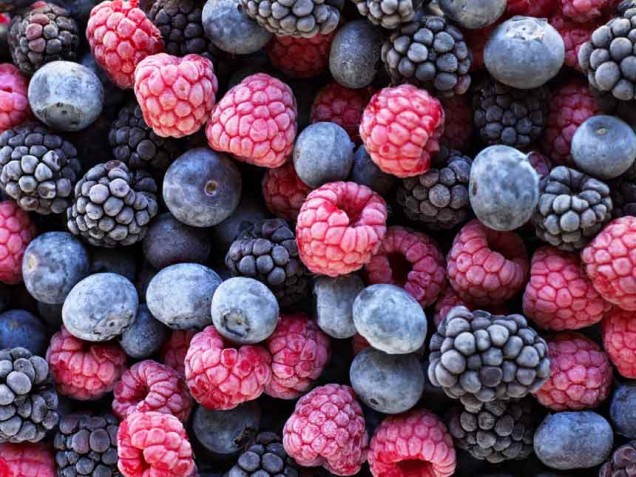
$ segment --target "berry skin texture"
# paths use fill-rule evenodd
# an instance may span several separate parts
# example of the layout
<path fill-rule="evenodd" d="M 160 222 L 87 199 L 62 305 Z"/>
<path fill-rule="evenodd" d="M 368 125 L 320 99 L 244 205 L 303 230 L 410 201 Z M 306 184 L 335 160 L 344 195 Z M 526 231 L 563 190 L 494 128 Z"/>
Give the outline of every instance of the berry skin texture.
<path fill-rule="evenodd" d="M 577 23 L 565 17 L 560 10 L 550 18 L 549 22 L 561 35 L 565 45 L 565 65 L 580 70 L 578 59 L 578 52 L 581 47 L 586 41 L 590 40 L 592 34 L 598 25 L 594 22 L 590 23 Z"/>
<path fill-rule="evenodd" d="M 437 299 L 445 284 L 446 266 L 445 260 L 441 250 L 436 242 L 426 235 L 404 227 L 394 226 L 389 228 L 377 252 L 365 266 L 368 284 L 385 283 L 396 285 L 402 287 L 424 307 L 432 305 Z"/>
<path fill-rule="evenodd" d="M 27 120 L 31 115 L 27 94 L 28 86 L 28 81 L 16 67 L 9 63 L 4 64 L 0 64 L 0 132 L 5 130 L 14 128 Z"/>
<path fill-rule="evenodd" d="M 527 277 L 529 265 L 526 249 L 520 236 L 512 232 L 499 232 L 487 228 L 477 220 L 473 220 L 464 226 L 456 236 L 447 258 L 447 273 L 449 282 L 461 299 L 479 306 L 501 304 L 514 296 L 522 289 Z"/>
<path fill-rule="evenodd" d="M 192 475 L 195 468 L 192 449 L 186 433 L 181 423 L 175 416 L 156 412 L 134 412 L 120 424 L 117 437 L 118 455 L 118 468 L 124 477 L 186 477 Z"/>
<path fill-rule="evenodd" d="M 56 477 L 55 459 L 50 447 L 42 443 L 33 444 L 27 443 L 16 444 L 4 443 L 0 445 L 0 475 L 3 477 Z"/>
<path fill-rule="evenodd" d="M 119 380 L 124 368 L 126 360 L 126 355 L 119 345 L 113 341 L 105 343 L 94 343 L 83 341 L 71 335 L 63 326 L 61 330 L 53 335 L 46 356 L 48 362 L 59 393 L 77 400 L 94 400 L 113 390 L 115 383 Z"/>
<path fill-rule="evenodd" d="M 387 208 L 383 198 L 367 187 L 350 182 L 333 182 L 324 185 L 309 194 L 301 209 L 297 219 L 296 234 L 300 258 L 311 272 L 333 277 L 350 273 L 363 267 L 378 250 L 386 232 Z"/>
<path fill-rule="evenodd" d="M 236 408 L 239 404 L 256 399 L 264 392 L 265 388 L 271 379 L 271 356 L 267 350 L 257 345 L 244 345 L 236 348 L 228 346 L 213 326 L 209 326 L 193 337 L 185 359 L 185 372 L 186 382 L 195 401 L 207 408 L 213 410 L 228 410 Z"/>
<path fill-rule="evenodd" d="M 195 330 L 173 330 L 172 331 L 169 337 L 165 342 L 160 351 L 160 356 L 162 363 L 177 371 L 178 374 L 183 377 L 185 376 L 185 358 L 192 339 L 197 333 Z"/>
<path fill-rule="evenodd" d="M 267 346 L 272 356 L 272 379 L 265 389 L 265 393 L 275 398 L 284 399 L 293 399 L 302 395 L 321 374 L 329 359 L 330 353 L 330 341 L 327 335 L 321 331 L 316 322 L 303 313 L 283 315 L 275 331 L 267 340 Z"/>
<path fill-rule="evenodd" d="M 35 235 L 36 232 L 28 214 L 17 206 L 15 202 L 7 200 L 0 203 L 0 282 L 6 284 L 18 284 L 22 279 L 22 259 L 25 251 L 29 243 Z"/>
<path fill-rule="evenodd" d="M 329 62 L 329 53 L 332 42 L 336 32 L 334 31 L 327 34 L 319 34 L 309 38 L 304 38 L 289 36 L 280 36 L 274 35 L 266 47 L 267 54 L 272 65 L 290 78 L 310 78 L 321 74 L 326 70 Z"/>
<path fill-rule="evenodd" d="M 440 101 L 433 97 L 425 90 L 407 84 L 394 87 L 384 88 L 373 96 L 363 113 L 360 129 L 360 136 L 373 162 L 384 172 L 402 178 L 415 176 L 427 172 L 431 164 L 431 158 L 439 149 L 439 140 L 444 131 L 445 113 Z"/>
<path fill-rule="evenodd" d="M 546 246 L 538 249 L 532 257 L 529 282 L 527 283 L 523 297 L 523 313 L 540 327 L 547 330 L 574 330 L 590 326 L 601 321 L 606 312 L 611 308 L 611 304 L 602 299 L 584 272 L 578 254 L 561 251 L 553 247 Z"/>
<path fill-rule="evenodd" d="M 259 73 L 247 77 L 239 84 L 230 89 L 217 104 L 214 108 L 206 128 L 206 134 L 209 146 L 214 150 L 233 154 L 237 160 L 262 167 L 273 168 L 281 166 L 291 154 L 297 130 L 296 118 L 297 114 L 296 100 L 289 86 L 277 79 L 263 73 Z"/>
<path fill-rule="evenodd" d="M 353 391 L 348 385 L 329 384 L 316 388 L 301 398 L 297 403 L 294 411 L 286 423 L 283 432 L 283 444 L 286 451 L 299 465 L 309 467 L 322 466 L 334 475 L 345 476 L 357 474 L 366 459 L 367 454 L 368 440 L 363 413 Z"/>
<path fill-rule="evenodd" d="M 114 389 L 113 412 L 121 421 L 134 412 L 146 412 L 153 411 L 171 414 L 178 418 L 181 422 L 186 423 L 189 417 L 192 406 L 192 400 L 184 380 L 174 369 L 151 360 L 147 360 L 137 363 L 123 373 L 121 380 L 116 384 Z"/>
<path fill-rule="evenodd" d="M 301 208 L 307 196 L 311 192 L 311 188 L 301 181 L 296 172 L 293 162 L 289 162 L 277 168 L 267 169 L 264 175 L 262 183 L 262 192 L 266 207 L 273 214 L 278 217 L 291 221 L 296 221 Z"/>
<path fill-rule="evenodd" d="M 621 376 L 630 379 L 636 379 L 636 321 L 633 317 L 633 313 L 629 311 L 614 307 L 606 316 L 603 321 L 601 329 L 602 333 L 603 345 L 608 357 Z"/>
<path fill-rule="evenodd" d="M 456 456 L 452 438 L 445 425 L 436 415 L 424 408 L 384 419 L 373 435 L 370 446 L 368 458 L 371 472 L 374 477 L 407 477 L 411 476 L 446 477 L 453 475 L 456 465 Z"/>
<path fill-rule="evenodd" d="M 164 45 L 160 31 L 146 16 L 143 10 L 138 7 L 138 0 L 113 0 L 100 3 L 92 9 L 86 30 L 86 36 L 97 64 L 103 69 L 116 86 L 123 89 L 133 88 L 135 68 L 146 57 L 164 51 Z"/>
<path fill-rule="evenodd" d="M 145 58 L 140 62 L 135 71 L 134 91 L 146 122 L 158 136 L 179 138 L 193 134 L 199 130 L 207 120 L 215 102 L 215 95 L 218 89 L 218 84 L 212 62 L 203 56 L 191 54 L 181 58 L 162 53 Z"/>

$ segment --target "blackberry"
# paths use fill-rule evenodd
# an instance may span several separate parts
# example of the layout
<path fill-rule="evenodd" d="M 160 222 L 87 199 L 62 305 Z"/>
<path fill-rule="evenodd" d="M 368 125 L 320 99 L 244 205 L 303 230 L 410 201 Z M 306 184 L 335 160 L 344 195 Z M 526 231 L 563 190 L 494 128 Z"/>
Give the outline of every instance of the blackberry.
<path fill-rule="evenodd" d="M 409 83 L 428 89 L 433 88 L 437 96 L 446 97 L 466 93 L 471 83 L 470 71 L 472 58 L 461 31 L 447 22 L 442 16 L 423 15 L 414 21 L 402 24 L 382 45 L 381 58 L 392 81 L 396 83 Z"/>
<path fill-rule="evenodd" d="M 476 88 L 476 92 L 472 100 L 474 113 L 474 123 L 482 140 L 489 145 L 502 144 L 517 148 L 525 148 L 541 136 L 546 127 L 549 106 L 548 99 L 549 92 L 546 87 L 524 90 L 515 89 L 489 78 L 484 81 Z"/>
<path fill-rule="evenodd" d="M 287 454 L 278 435 L 272 432 L 263 432 L 258 434 L 253 444 L 239 456 L 237 462 L 229 471 L 225 477 L 297 477 L 300 475 L 296 463 Z"/>
<path fill-rule="evenodd" d="M 628 477 L 636 475 L 636 441 L 632 441 L 619 447 L 614 451 L 610 459 L 600 468 L 598 477 Z"/>
<path fill-rule="evenodd" d="M 9 442 L 13 443 L 30 442 L 34 443 L 42 440 L 48 432 L 58 425 L 59 417 L 57 410 L 58 406 L 58 396 L 55 390 L 54 384 L 49 372 L 49 366 L 46 360 L 41 357 L 32 355 L 26 348 L 0 349 L 0 442 Z"/>
<path fill-rule="evenodd" d="M 368 19 L 372 24 L 380 26 L 387 29 L 393 29 L 397 28 L 402 24 L 410 21 L 414 18 L 416 13 L 422 6 L 423 1 L 429 2 L 427 0 L 352 0 L 356 6 L 359 13 Z"/>
<path fill-rule="evenodd" d="M 267 285 L 272 291 L 282 307 L 295 304 L 308 294 L 310 282 L 309 273 L 299 258 L 297 244 L 294 233 L 283 219 L 266 219 L 258 222 L 242 233 L 231 245 L 225 259 L 226 265 L 233 275 L 253 278 Z"/>
<path fill-rule="evenodd" d="M 595 237 L 600 230 L 611 218 L 613 206 L 609 188 L 607 184 L 573 169 L 563 166 L 558 166 L 550 171 L 549 175 L 540 180 L 540 194 L 538 204 L 532 218 L 537 236 L 546 242 L 564 251 L 575 251 L 584 248 L 588 241 Z"/>
<path fill-rule="evenodd" d="M 82 237 L 95 246 L 110 247 L 131 245 L 143 239 L 150 221 L 158 212 L 156 197 L 157 187 L 155 182 L 145 170 L 130 171 L 124 163 L 114 160 L 103 164 L 99 164 L 90 169 L 75 186 L 75 199 L 73 205 L 67 211 L 67 226 L 72 233 Z"/>
<path fill-rule="evenodd" d="M 610 187 L 610 195 L 612 200 L 613 210 L 613 217 L 617 218 L 625 216 L 636 216 L 636 162 L 628 171 L 609 183 Z"/>

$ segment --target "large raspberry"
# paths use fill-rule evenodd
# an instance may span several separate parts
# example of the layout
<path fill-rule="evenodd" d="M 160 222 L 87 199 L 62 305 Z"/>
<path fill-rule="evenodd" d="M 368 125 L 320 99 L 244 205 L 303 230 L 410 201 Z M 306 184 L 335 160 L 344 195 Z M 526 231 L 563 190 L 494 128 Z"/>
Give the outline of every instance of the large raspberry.
<path fill-rule="evenodd" d="M 562 332 L 546 340 L 548 345 L 548 353 L 550 361 L 550 375 L 548 379 L 539 390 L 533 393 L 539 403 L 548 408 L 556 411 L 590 409 L 597 407 L 608 397 L 612 383 L 612 368 L 606 355 L 597 344 L 579 333 L 567 332 Z"/>
<path fill-rule="evenodd" d="M 392 284 L 402 287 L 424 307 L 432 305 L 437 299 L 445 284 L 446 266 L 445 260 L 441 250 L 435 241 L 423 233 L 399 226 L 389 227 L 379 249 L 365 266 L 365 270 L 369 284 L 384 283 Z"/>
<path fill-rule="evenodd" d="M 316 322 L 303 313 L 283 315 L 275 331 L 267 340 L 267 346 L 272 356 L 272 379 L 265 389 L 266 394 L 276 398 L 285 399 L 293 399 L 299 397 L 321 374 L 329 358 L 330 350 L 330 341 L 327 335 L 321 331 Z"/>
<path fill-rule="evenodd" d="M 185 359 L 185 371 L 186 381 L 193 398 L 206 408 L 216 410 L 230 410 L 242 403 L 256 399 L 264 392 L 265 388 L 271 379 L 271 356 L 267 350 L 257 345 L 245 345 L 238 347 L 233 347 L 225 342 L 213 326 L 209 326 L 193 337 Z"/>
<path fill-rule="evenodd" d="M 609 311 L 602 322 L 602 335 L 604 348 L 610 360 L 620 374 L 624 377 L 630 379 L 636 379 L 636 323 L 633 312 L 615 307 Z"/>
<path fill-rule="evenodd" d="M 530 278 L 523 296 L 523 308 L 524 314 L 542 328 L 552 330 L 574 330 L 586 327 L 601 321 L 605 313 L 611 308 L 611 304 L 602 299 L 582 269 L 581 259 L 578 254 L 561 251 L 553 247 L 546 246 L 537 250 L 531 260 Z"/>
<path fill-rule="evenodd" d="M 399 415 L 385 418 L 375 431 L 371 441 L 368 458 L 372 476 L 395 477 L 447 477 L 453 475 L 456 465 L 456 456 L 452 438 L 445 425 L 436 415 L 424 408 Z"/>
<path fill-rule="evenodd" d="M 214 105 L 218 84 L 212 62 L 203 56 L 191 54 L 181 58 L 162 53 L 144 58 L 135 69 L 135 80 L 134 91 L 146 122 L 158 136 L 179 138 L 193 134 L 199 130 L 208 119 Z"/>
<path fill-rule="evenodd" d="M 564 17 L 562 13 L 559 11 L 550 18 L 550 23 L 560 34 L 563 39 L 565 46 L 565 64 L 570 67 L 581 70 L 578 61 L 578 52 L 580 48 L 586 41 L 590 40 L 592 34 L 598 26 L 596 23 L 578 23 Z"/>
<path fill-rule="evenodd" d="M 29 243 L 35 235 L 35 228 L 26 212 L 19 208 L 15 202 L 9 200 L 0 202 L 0 283 L 13 284 L 19 283 L 22 279 L 22 260 L 25 250 Z"/>
<path fill-rule="evenodd" d="M 120 424 L 117 436 L 118 456 L 118 468 L 125 477 L 187 477 L 191 476 L 195 468 L 192 449 L 186 433 L 180 421 L 173 415 L 155 412 L 135 412 L 130 415 Z"/>
<path fill-rule="evenodd" d="M 105 71 L 113 82 L 120 88 L 132 88 L 134 84 L 134 75 L 136 66 L 146 57 L 164 51 L 164 45 L 160 31 L 146 16 L 144 12 L 138 6 L 138 0 L 113 0 L 100 3 L 92 9 L 86 30 L 86 36 L 96 61 Z"/>
<path fill-rule="evenodd" d="M 62 394 L 77 400 L 88 400 L 97 399 L 112 390 L 122 374 L 126 360 L 125 352 L 116 342 L 96 343 L 83 341 L 75 337 L 62 327 L 60 331 L 53 335 L 46 357 L 58 391 Z"/>
<path fill-rule="evenodd" d="M 54 477 L 57 475 L 55 465 L 55 459 L 51 448 L 43 443 L 32 444 L 28 443 L 14 444 L 4 443 L 0 445 L 0 476 L 5 477 Z"/>
<path fill-rule="evenodd" d="M 295 98 L 290 87 L 279 80 L 263 73 L 259 73 L 247 77 L 240 83 L 229 90 L 214 108 L 206 128 L 206 134 L 210 147 L 218 151 L 232 153 L 238 160 L 263 167 L 272 168 L 281 166 L 291 154 L 293 147 L 297 129 L 296 121 L 297 111 Z"/>
<path fill-rule="evenodd" d="M 325 34 L 318 34 L 309 38 L 274 35 L 265 49 L 272 65 L 290 78 L 310 78 L 321 74 L 327 69 L 331 44 L 335 35 L 336 31 Z"/>
<path fill-rule="evenodd" d="M 160 356 L 162 363 L 174 369 L 175 369 L 180 376 L 185 376 L 185 357 L 191 341 L 197 332 L 193 330 L 172 330 L 169 337 L 163 345 L 160 351 Z"/>
<path fill-rule="evenodd" d="M 31 114 L 27 95 L 28 85 L 28 81 L 14 65 L 8 63 L 6 64 L 0 64 L 0 133 L 7 129 L 11 129 L 27 120 Z"/>
<path fill-rule="evenodd" d="M 441 103 L 427 92 L 412 85 L 404 85 L 384 88 L 374 95 L 364 111 L 360 127 L 360 135 L 368 153 L 373 161 L 382 171 L 402 178 L 415 176 L 427 172 L 431 163 L 431 158 L 439 149 L 439 140 L 444 130 L 445 115 Z"/>
<path fill-rule="evenodd" d="M 441 100 L 446 115 L 449 119 L 445 126 L 444 131 L 440 139 L 440 144 L 445 147 L 463 152 L 467 150 L 470 144 L 474 129 L 473 111 L 469 95 L 456 95 L 450 98 L 445 98 Z"/>
<path fill-rule="evenodd" d="M 449 282 L 461 298 L 480 306 L 500 304 L 511 298 L 520 291 L 525 283 L 529 266 L 526 248 L 520 236 L 512 232 L 502 232 L 489 229 L 475 219 L 464 226 L 455 237 L 447 259 L 447 272 Z"/>
<path fill-rule="evenodd" d="M 172 414 L 185 423 L 188 419 L 192 406 L 192 400 L 184 380 L 174 369 L 151 360 L 147 360 L 137 363 L 123 373 L 121 380 L 115 386 L 112 406 L 114 414 L 120 419 L 124 419 L 133 412 L 143 412 L 154 411 Z"/>
<path fill-rule="evenodd" d="M 266 207 L 273 214 L 278 217 L 291 221 L 296 221 L 299 212 L 307 196 L 311 192 L 311 188 L 301 181 L 296 172 L 292 161 L 277 168 L 269 169 L 265 172 L 262 182 L 262 192 Z"/>
<path fill-rule="evenodd" d="M 311 272 L 331 276 L 344 275 L 362 268 L 377 251 L 386 231 L 387 209 L 383 198 L 367 187 L 351 182 L 333 182 L 322 186 L 309 194 L 298 215 L 296 233 L 300 258 Z"/>
<path fill-rule="evenodd" d="M 594 287 L 604 299 L 626 310 L 636 311 L 636 217 L 626 216 L 609 223 L 586 247 L 581 254 L 587 275 L 591 280 Z"/>
<path fill-rule="evenodd" d="M 322 466 L 334 474 L 344 476 L 356 474 L 366 459 L 368 441 L 363 412 L 355 397 L 353 390 L 347 385 L 329 384 L 314 389 L 299 400 L 294 411 L 286 423 L 283 432 L 283 444 L 286 451 L 299 465 L 310 467 Z"/>
<path fill-rule="evenodd" d="M 507 0 L 506 10 L 504 15 L 506 18 L 518 15 L 542 18 L 548 18 L 555 9 L 557 5 L 556 0 Z"/>

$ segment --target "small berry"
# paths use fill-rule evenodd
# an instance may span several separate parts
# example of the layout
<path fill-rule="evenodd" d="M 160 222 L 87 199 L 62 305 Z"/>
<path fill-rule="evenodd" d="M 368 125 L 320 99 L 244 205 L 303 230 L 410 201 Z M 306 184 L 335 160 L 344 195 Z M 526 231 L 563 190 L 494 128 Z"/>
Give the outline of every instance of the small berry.
<path fill-rule="evenodd" d="M 290 78 L 309 78 L 317 76 L 324 72 L 327 68 L 330 47 L 335 35 L 335 31 L 327 34 L 319 34 L 309 38 L 274 35 L 267 46 L 266 51 L 271 63 L 276 69 L 281 71 Z"/>
<path fill-rule="evenodd" d="M 451 20 L 457 23 L 464 28 L 475 29 L 483 28 L 496 22 L 506 9 L 507 4 L 507 0 L 488 0 L 485 2 L 475 3 L 470 0 L 462 0 L 458 1 L 450 0 L 440 0 L 440 7 L 444 13 Z"/>
<path fill-rule="evenodd" d="M 230 410 L 215 411 L 207 409 L 203 406 L 198 406 L 194 409 L 191 422 L 192 435 L 201 446 L 216 456 L 234 457 L 252 443 L 254 437 L 258 431 L 261 417 L 261 409 L 256 401 L 250 401 Z"/>
<path fill-rule="evenodd" d="M 636 324 L 633 320 L 633 312 L 614 307 L 608 312 L 603 321 L 601 328 L 604 348 L 610 360 L 621 376 L 630 379 L 636 379 Z"/>
<path fill-rule="evenodd" d="M 168 334 L 168 328 L 152 316 L 146 304 L 140 304 L 135 319 L 119 338 L 119 343 L 129 357 L 138 359 L 145 358 L 155 354 L 162 346 Z"/>
<path fill-rule="evenodd" d="M 594 22 L 586 23 L 577 23 L 565 17 L 561 11 L 557 11 L 550 18 L 550 23 L 559 33 L 563 39 L 565 47 L 565 65 L 580 70 L 581 68 L 578 61 L 578 54 L 583 44 L 590 40 L 592 34 L 598 25 Z"/>
<path fill-rule="evenodd" d="M 383 37 L 381 30 L 364 20 L 360 19 L 348 22 L 337 32 L 333 40 L 329 56 L 329 68 L 334 80 L 343 86 L 353 89 L 358 89 L 366 87 L 372 83 L 378 72 L 378 68 L 380 64 L 381 48 Z"/>
<path fill-rule="evenodd" d="M 361 279 L 355 274 L 351 274 L 333 278 L 323 276 L 317 278 L 314 283 L 313 293 L 316 300 L 316 321 L 321 330 L 333 338 L 344 339 L 353 337 L 357 332 L 353 322 L 352 314 L 354 301 L 359 292 L 363 290 L 364 285 Z"/>
<path fill-rule="evenodd" d="M 636 384 L 632 383 L 620 383 L 615 387 L 610 404 L 610 416 L 612 425 L 617 433 L 630 439 L 636 439 L 636 422 L 633 418 L 636 407 Z"/>
<path fill-rule="evenodd" d="M 332 82 L 320 90 L 316 95 L 312 104 L 311 113 L 311 122 L 332 122 L 339 125 L 348 133 L 350 138 L 354 143 L 359 144 L 361 141 L 359 134 L 359 128 L 363 112 L 371 96 L 371 91 L 368 89 L 350 89 L 343 86 L 336 82 Z"/>
<path fill-rule="evenodd" d="M 268 210 L 276 216 L 291 221 L 296 221 L 299 212 L 307 196 L 311 190 L 298 176 L 292 162 L 289 162 L 277 168 L 271 168 L 266 170 L 262 183 L 262 191 L 264 200 Z"/>
<path fill-rule="evenodd" d="M 0 446 L 0 474 L 4 477 L 54 477 L 57 475 L 55 461 L 53 454 L 49 446 L 43 443 L 34 444 L 26 443 L 15 444 L 3 443 Z"/>
<path fill-rule="evenodd" d="M 628 475 L 636 473 L 636 442 L 632 441 L 619 447 L 614 451 L 611 457 L 599 470 L 599 477 L 618 477 L 622 475 Z"/>
<path fill-rule="evenodd" d="M 23 123 L 29 118 L 31 114 L 27 95 L 28 81 L 20 72 L 16 67 L 9 63 L 0 64 L 0 132 L 13 128 Z"/>
<path fill-rule="evenodd" d="M 7 284 L 18 284 L 22 279 L 22 264 L 23 256 L 28 245 L 36 233 L 34 225 L 32 224 L 28 214 L 18 207 L 13 201 L 6 200 L 0 202 L 0 282 Z"/>
<path fill-rule="evenodd" d="M 44 321 L 27 311 L 18 309 L 16 310 L 10 310 L 0 313 L 0 349 L 9 349 L 17 347 L 25 348 L 35 355 L 42 356 L 45 354 L 48 344 L 48 335 L 46 326 Z"/>
<path fill-rule="evenodd" d="M 172 330 L 169 336 L 160 351 L 160 358 L 163 363 L 177 371 L 180 376 L 185 376 L 185 358 L 192 339 L 197 333 L 195 330 Z"/>

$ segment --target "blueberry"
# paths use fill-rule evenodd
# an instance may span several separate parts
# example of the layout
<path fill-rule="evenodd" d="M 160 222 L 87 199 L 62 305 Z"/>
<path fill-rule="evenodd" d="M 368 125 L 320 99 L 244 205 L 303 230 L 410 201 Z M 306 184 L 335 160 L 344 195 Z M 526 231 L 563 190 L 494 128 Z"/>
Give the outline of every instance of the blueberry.
<path fill-rule="evenodd" d="M 383 196 L 388 194 L 396 183 L 396 179 L 394 176 L 387 174 L 380 170 L 378 166 L 372 161 L 364 145 L 360 145 L 354 154 L 353 159 L 354 161 L 350 176 L 350 180 L 359 184 L 367 186 Z"/>
<path fill-rule="evenodd" d="M 583 469 L 599 465 L 608 457 L 612 450 L 613 440 L 612 428 L 604 418 L 595 412 L 587 411 L 580 412 L 564 412 L 548 415 L 537 429 L 534 436 L 534 449 L 539 460 L 549 467 L 560 470 Z"/>
<path fill-rule="evenodd" d="M 333 278 L 324 276 L 318 277 L 315 282 L 313 292 L 316 298 L 316 317 L 318 326 L 331 337 L 339 339 L 351 338 L 357 333 L 353 322 L 352 311 L 355 298 L 364 287 L 363 281 L 356 275 L 352 274 Z"/>
<path fill-rule="evenodd" d="M 62 310 L 63 324 L 71 334 L 83 340 L 98 342 L 110 340 L 120 335 L 132 322 L 136 316 L 139 303 L 138 295 L 134 286 L 129 280 L 120 275 L 112 273 L 98 273 L 89 276 L 76 284 L 66 298 Z"/>
<path fill-rule="evenodd" d="M 91 274 L 100 273 L 114 273 L 125 277 L 132 282 L 135 280 L 136 275 L 137 261 L 135 256 L 127 249 L 113 249 L 93 247 L 90 251 L 91 259 Z"/>
<path fill-rule="evenodd" d="M 23 257 L 22 268 L 24 283 L 30 294 L 38 301 L 49 304 L 62 304 L 74 285 L 89 274 L 90 258 L 83 244 L 74 236 L 67 232 L 48 232 L 38 236 L 30 242 Z"/>
<path fill-rule="evenodd" d="M 131 324 L 122 334 L 119 339 L 119 343 L 128 356 L 137 359 L 146 358 L 159 351 L 168 333 L 167 327 L 153 317 L 146 305 L 140 305 L 137 312 L 137 315 Z"/>
<path fill-rule="evenodd" d="M 236 165 L 226 156 L 206 148 L 199 148 L 190 150 L 177 158 L 170 166 L 164 177 L 163 190 L 163 197 L 167 207 L 176 219 L 188 225 L 198 227 L 208 227 L 218 224 L 230 216 L 237 206 L 240 199 L 242 186 L 241 175 Z"/>
<path fill-rule="evenodd" d="M 199 406 L 194 410 L 192 418 L 192 429 L 195 438 L 203 447 L 214 454 L 221 456 L 230 456 L 239 452 L 252 443 L 258 431 L 261 414 L 260 406 L 253 401 L 242 404 L 234 409 L 227 411 L 215 411 Z"/>
<path fill-rule="evenodd" d="M 353 305 L 353 319 L 357 331 L 375 348 L 390 354 L 405 354 L 414 352 L 420 349 L 424 343 L 427 332 L 427 323 L 424 311 L 417 301 L 403 289 L 393 285 L 385 284 L 374 284 L 361 291 L 356 298 Z"/>
<path fill-rule="evenodd" d="M 506 0 L 440 0 L 439 3 L 441 9 L 451 20 L 468 29 L 481 29 L 494 23 L 504 12 L 507 4 Z"/>
<path fill-rule="evenodd" d="M 354 89 L 362 88 L 371 84 L 377 73 L 380 60 L 383 37 L 380 29 L 375 27 L 365 20 L 356 20 L 347 23 L 337 31 L 331 46 L 329 58 L 329 68 L 334 79 L 343 86 Z"/>
<path fill-rule="evenodd" d="M 372 348 L 367 348 L 359 353 L 354 359 L 351 365 L 350 372 L 351 384 L 357 396 L 367 405 L 376 411 L 388 414 L 396 414 L 407 411 L 417 404 L 424 390 L 425 380 L 423 368 L 417 356 L 413 354 L 397 355 L 390 355 Z"/>
<path fill-rule="evenodd" d="M 227 250 L 240 233 L 244 231 L 255 223 L 269 217 L 269 215 L 262 202 L 262 200 L 258 201 L 244 193 L 237 207 L 232 213 L 232 215 L 219 224 L 213 227 L 211 231 L 211 236 L 212 240 L 216 246 L 223 250 Z"/>
<path fill-rule="evenodd" d="M 254 279 L 245 277 L 235 277 L 227 280 L 219 285 L 212 299 L 211 308 L 212 321 L 218 332 L 226 338 L 237 343 L 250 344 L 262 342 L 274 332 L 279 318 L 279 308 L 276 298 L 266 285 Z"/>
<path fill-rule="evenodd" d="M 630 439 L 636 439 L 636 383 L 624 383 L 617 386 L 612 396 L 610 408 L 610 417 L 616 431 L 620 434 Z"/>
<path fill-rule="evenodd" d="M 210 324 L 212 320 L 210 309 L 213 294 L 221 282 L 219 276 L 211 269 L 200 264 L 188 263 L 172 265 L 161 270 L 151 279 L 146 292 L 146 300 L 149 310 L 156 319 L 173 329 L 183 329 L 202 328 Z"/>
<path fill-rule="evenodd" d="M 539 176 L 527 159 L 527 156 L 516 149 L 508 146 L 496 145 L 482 150 L 475 159 L 471 169 L 469 187 L 469 199 L 475 214 L 480 221 L 489 228 L 501 231 L 510 231 L 520 227 L 530 220 L 538 201 L 539 195 Z"/>
<path fill-rule="evenodd" d="M 48 339 L 45 324 L 39 318 L 25 310 L 10 310 L 0 314 L 0 349 L 20 347 L 27 349 L 36 355 L 44 356 L 48 345 Z"/>

